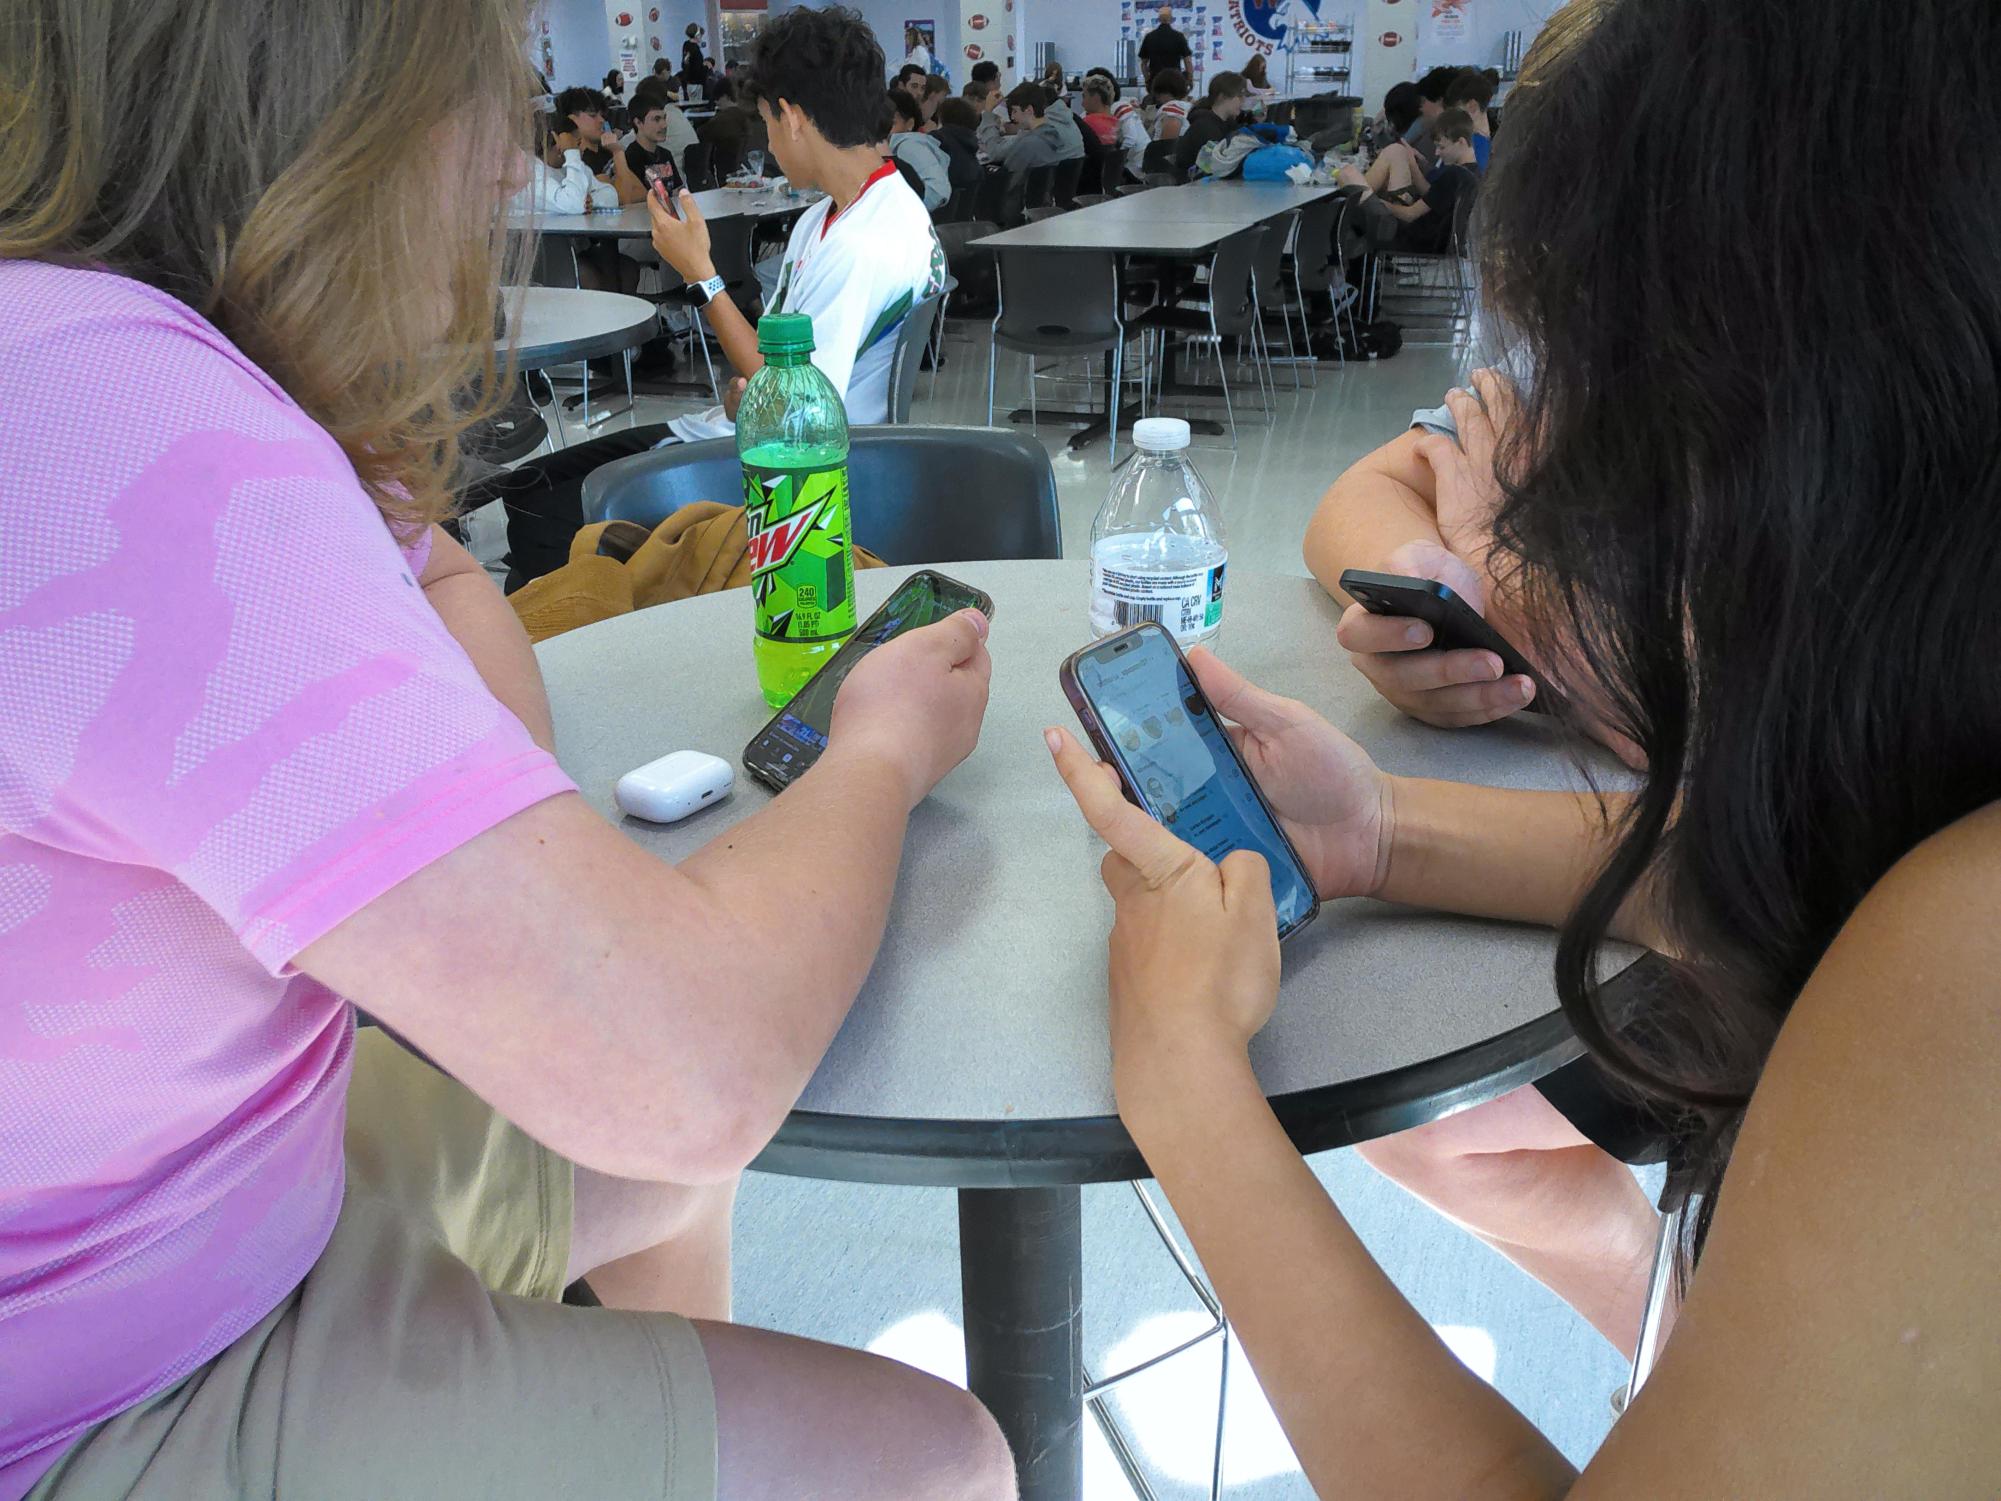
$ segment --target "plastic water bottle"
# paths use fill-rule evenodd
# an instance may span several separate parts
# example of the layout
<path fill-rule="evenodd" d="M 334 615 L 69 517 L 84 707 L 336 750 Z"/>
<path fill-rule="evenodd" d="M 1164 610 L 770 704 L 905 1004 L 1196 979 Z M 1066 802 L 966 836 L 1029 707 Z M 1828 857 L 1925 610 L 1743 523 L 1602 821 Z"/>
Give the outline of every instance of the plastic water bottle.
<path fill-rule="evenodd" d="M 768 705 L 781 708 L 857 628 L 848 472 L 849 434 L 841 395 L 809 359 L 815 343 L 810 316 L 772 313 L 759 320 L 757 341 L 766 363 L 749 379 L 736 418 L 736 438 L 742 468 L 755 619 L 754 654 L 759 684 Z"/>
<path fill-rule="evenodd" d="M 1143 621 L 1155 621 L 1169 630 L 1183 647 L 1209 641 L 1221 628 L 1227 551 L 1219 504 L 1186 456 L 1191 434 L 1187 421 L 1176 418 L 1151 418 L 1134 423 L 1135 456 L 1115 480 L 1107 501 L 1093 522 L 1090 625 L 1100 637 Z"/>

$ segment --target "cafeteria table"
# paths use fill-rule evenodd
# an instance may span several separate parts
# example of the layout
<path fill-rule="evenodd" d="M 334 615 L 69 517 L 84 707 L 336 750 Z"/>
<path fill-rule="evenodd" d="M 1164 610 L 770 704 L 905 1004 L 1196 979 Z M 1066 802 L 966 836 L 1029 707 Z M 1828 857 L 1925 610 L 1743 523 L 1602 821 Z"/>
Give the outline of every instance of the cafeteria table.
<path fill-rule="evenodd" d="M 970 241 L 971 247 L 1177 258 L 1207 255 L 1225 239 L 1340 191 L 1339 187 L 1324 184 L 1254 183 L 1232 180 L 1158 188 L 1124 195 Z M 1092 411 L 1020 408 L 1010 413 L 1010 421 L 1027 422 L 1045 418 L 1086 424 L 1067 443 L 1073 453 L 1110 432 L 1109 416 Z M 1174 380 L 1171 365 L 1163 374 L 1163 389 L 1169 393 L 1209 395 L 1205 387 L 1184 387 Z M 1190 419 L 1191 430 L 1208 434 L 1221 433 L 1221 425 L 1207 418 Z M 1117 415 L 1122 422 L 1138 414 L 1137 401 Z"/>
<path fill-rule="evenodd" d="M 1148 1168 L 1115 1113 L 1107 1032 L 1106 941 L 1113 909 L 1098 876 L 1101 850 L 1055 774 L 1040 731 L 1073 720 L 1057 682 L 1058 663 L 1089 639 L 1085 561 L 951 563 L 946 571 L 994 596 L 992 690 L 979 748 L 913 813 L 882 950 L 850 1014 L 787 1120 L 754 1167 L 819 1179 L 956 1188 L 969 1385 L 994 1413 L 1017 1455 L 1023 1501 L 1077 1501 L 1082 1471 L 1080 1184 L 1144 1179 Z M 1288 941 L 1277 1013 L 1251 1045 L 1252 1063 L 1280 1121 L 1301 1150 L 1315 1153 L 1415 1126 L 1528 1083 L 1582 1053 L 1554 995 L 1552 932 L 1353 899 L 1330 902 L 1314 924 Z M 752 670 L 750 598 L 739 589 L 640 611 L 555 637 L 537 647 L 553 710 L 560 760 L 589 802 L 616 823 L 613 787 L 620 774 L 677 748 L 709 751 L 733 762 L 769 716 Z M 1263 686 L 1303 700 L 1357 738 L 1388 771 L 1511 787 L 1580 788 L 1582 757 L 1607 784 L 1631 780 L 1607 755 L 1575 751 L 1534 715 L 1473 731 L 1437 731 L 1401 716 L 1375 695 L 1334 641 L 1339 609 L 1312 580 L 1232 571 L 1218 653 Z M 629 836 L 667 860 L 681 860 L 772 800 L 742 773 L 727 801 L 674 827 L 622 821 Z M 858 572 L 859 605 L 866 614 L 910 569 Z M 789 893 L 770 891 L 764 911 L 781 922 Z"/>
<path fill-rule="evenodd" d="M 582 368 L 582 410 L 586 427 L 591 423 L 588 361 L 614 354 L 626 355 L 627 398 L 632 401 L 630 351 L 651 338 L 658 329 L 658 309 L 647 300 L 626 294 L 582 289 L 533 286 L 506 289 L 502 304 L 508 319 L 508 334 L 496 340 L 496 348 L 503 353 L 512 345 L 518 370 L 527 371 L 575 363 Z"/>
<path fill-rule="evenodd" d="M 651 239 L 651 218 L 644 200 L 607 211 L 565 215 L 509 214 L 509 228 L 522 231 L 534 229 L 547 238 L 586 238 Z M 816 191 L 796 193 L 768 188 L 742 189 L 724 187 L 701 191 L 694 195 L 699 210 L 706 219 L 746 216 L 762 220 L 781 217 L 803 211 L 824 195 Z"/>

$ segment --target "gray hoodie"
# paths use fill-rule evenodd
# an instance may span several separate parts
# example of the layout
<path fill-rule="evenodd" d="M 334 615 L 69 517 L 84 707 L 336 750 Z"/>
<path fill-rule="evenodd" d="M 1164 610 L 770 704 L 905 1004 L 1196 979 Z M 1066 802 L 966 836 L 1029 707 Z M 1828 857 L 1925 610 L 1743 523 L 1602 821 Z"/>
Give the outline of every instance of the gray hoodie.
<path fill-rule="evenodd" d="M 951 194 L 949 175 L 950 160 L 943 146 L 930 136 L 919 132 L 905 132 L 893 136 L 890 143 L 890 156 L 909 164 L 917 173 L 922 183 L 923 202 L 927 210 L 934 212 L 943 206 Z"/>
<path fill-rule="evenodd" d="M 990 153 L 991 158 L 1012 172 L 1025 172 L 1081 156 L 1082 148 L 1073 121 L 1068 132 L 1054 119 L 1045 117 L 1042 123 L 1030 130 L 1004 138 Z"/>
<path fill-rule="evenodd" d="M 1057 161 L 1080 158 L 1085 154 L 1082 138 L 1082 127 L 1065 99 L 1059 96 L 1049 105 L 1044 119 L 1067 132 L 1071 145 Z"/>

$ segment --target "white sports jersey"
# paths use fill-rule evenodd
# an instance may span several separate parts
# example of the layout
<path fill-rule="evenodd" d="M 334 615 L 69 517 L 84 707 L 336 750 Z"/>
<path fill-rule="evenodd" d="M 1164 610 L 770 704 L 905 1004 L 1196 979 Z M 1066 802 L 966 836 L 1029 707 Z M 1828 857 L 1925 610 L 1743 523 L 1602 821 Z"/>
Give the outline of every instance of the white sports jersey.
<path fill-rule="evenodd" d="M 883 424 L 888 418 L 890 370 L 898 334 L 912 305 L 945 286 L 945 260 L 926 209 L 887 160 L 844 211 L 835 213 L 832 198 L 824 198 L 801 214 L 783 253 L 776 291 L 766 311 L 810 315 L 814 326 L 813 363 L 843 395 L 849 425 Z M 673 418 L 670 424 L 684 438 L 717 436 L 734 431 L 718 407 L 696 418 Z"/>

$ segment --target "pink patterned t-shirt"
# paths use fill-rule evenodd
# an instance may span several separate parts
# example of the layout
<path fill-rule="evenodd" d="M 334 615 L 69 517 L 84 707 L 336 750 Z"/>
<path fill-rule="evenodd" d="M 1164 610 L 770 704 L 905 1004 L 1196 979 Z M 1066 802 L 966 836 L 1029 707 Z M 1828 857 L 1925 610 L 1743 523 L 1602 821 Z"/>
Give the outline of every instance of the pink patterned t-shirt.
<path fill-rule="evenodd" d="M 427 545 L 401 551 L 335 443 L 209 324 L 170 296 L 110 274 L 0 261 L 0 1501 L 21 1496 L 83 1428 L 181 1380 L 277 1306 L 323 1250 L 341 1203 L 343 1122 L 354 1022 L 348 1003 L 287 966 L 301 949 L 398 882 L 516 812 L 572 785 L 484 685 L 417 585 Z"/>

